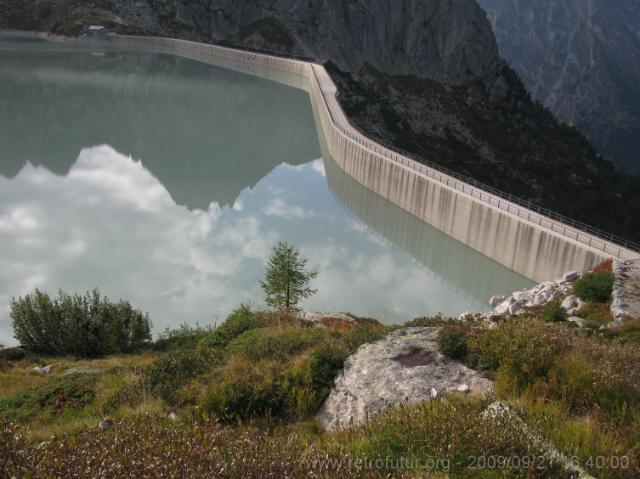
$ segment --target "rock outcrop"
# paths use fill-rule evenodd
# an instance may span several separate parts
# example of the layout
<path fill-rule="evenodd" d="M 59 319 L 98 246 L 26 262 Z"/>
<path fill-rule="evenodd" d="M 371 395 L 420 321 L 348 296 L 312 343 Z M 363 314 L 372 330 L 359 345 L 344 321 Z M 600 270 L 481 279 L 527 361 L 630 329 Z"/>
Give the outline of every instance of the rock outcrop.
<path fill-rule="evenodd" d="M 614 283 L 612 297 L 611 311 L 614 318 L 614 325 L 620 325 L 625 317 L 640 319 L 640 259 L 626 261 L 618 261 L 614 263 Z"/>
<path fill-rule="evenodd" d="M 530 288 L 517 291 L 508 296 L 500 295 L 493 295 L 488 302 L 494 309 L 488 313 L 464 312 L 457 318 L 461 320 L 482 320 L 490 323 L 504 316 L 523 314 L 529 308 L 543 307 L 554 301 L 561 300 L 561 307 L 565 309 L 569 315 L 573 315 L 584 306 L 585 302 L 573 294 L 573 283 L 581 276 L 576 272 L 567 272 L 559 279 L 542 282 Z M 582 327 L 585 323 L 573 321 Z"/>
<path fill-rule="evenodd" d="M 492 389 L 492 383 L 467 367 L 438 353 L 437 340 L 438 328 L 404 328 L 393 332 L 377 342 L 364 345 L 345 362 L 344 370 L 335 381 L 335 386 L 316 417 L 327 430 L 346 428 L 360 424 L 388 408 L 403 403 L 418 403 L 437 398 L 448 392 L 484 394 Z"/>
<path fill-rule="evenodd" d="M 494 28 L 501 53 L 520 75 L 531 93 L 561 119 L 578 127 L 599 149 L 605 156 L 630 171 L 640 174 L 640 1 L 581 0 L 543 0 L 529 1 L 507 0 L 477 0 L 487 12 Z"/>
<path fill-rule="evenodd" d="M 325 328 L 329 327 L 334 328 L 344 328 L 348 329 L 357 327 L 357 322 L 351 317 L 345 314 L 341 313 L 304 312 L 303 319 L 310 322 L 316 327 L 321 328 Z"/>

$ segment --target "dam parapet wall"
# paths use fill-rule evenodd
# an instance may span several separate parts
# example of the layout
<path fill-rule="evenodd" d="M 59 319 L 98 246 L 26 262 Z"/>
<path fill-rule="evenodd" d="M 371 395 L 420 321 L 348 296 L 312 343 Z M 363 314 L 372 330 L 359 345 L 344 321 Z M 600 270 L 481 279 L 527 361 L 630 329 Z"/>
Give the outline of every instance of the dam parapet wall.
<path fill-rule="evenodd" d="M 448 235 L 507 267 L 534 281 L 543 281 L 558 277 L 570 270 L 584 272 L 610 257 L 625 260 L 640 257 L 639 252 L 590 232 L 570 221 L 553 218 L 532 207 L 524 206 L 432 166 L 426 165 L 382 145 L 367 137 L 351 125 L 336 97 L 337 89 L 324 67 L 307 61 L 280 57 L 184 40 L 152 37 L 109 35 L 109 40 L 121 45 L 149 48 L 257 76 L 308 91 L 317 122 L 333 161 L 346 173 L 362 185 L 399 207 Z"/>

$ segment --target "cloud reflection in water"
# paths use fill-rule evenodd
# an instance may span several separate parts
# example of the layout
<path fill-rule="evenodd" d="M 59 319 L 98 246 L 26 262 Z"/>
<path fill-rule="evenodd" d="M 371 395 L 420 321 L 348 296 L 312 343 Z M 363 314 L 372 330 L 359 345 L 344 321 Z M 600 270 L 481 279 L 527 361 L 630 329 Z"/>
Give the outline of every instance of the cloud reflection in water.
<path fill-rule="evenodd" d="M 107 145 L 83 149 L 67 175 L 61 176 L 27 163 L 13 179 L 0 178 L 0 343 L 12 343 L 8 306 L 10 298 L 40 288 L 52 293 L 60 288 L 78 293 L 96 286 L 112 298 L 126 298 L 150 313 L 157 333 L 167 325 L 176 326 L 183 322 L 209 324 L 220 319 L 243 300 L 260 304 L 262 296 L 258 284 L 272 245 L 281 239 L 298 245 L 320 273 L 316 285 L 320 292 L 304 305 L 309 308 L 342 310 L 374 315 L 390 321 L 403 321 L 417 314 L 456 313 L 474 306 L 473 301 L 463 300 L 397 250 L 391 248 L 354 221 L 336 202 L 327 188 L 322 159 L 298 166 L 280 165 L 251 188 L 245 188 L 231 208 L 212 203 L 206 211 L 177 205 L 167 190 L 142 163 L 119 153 Z"/>

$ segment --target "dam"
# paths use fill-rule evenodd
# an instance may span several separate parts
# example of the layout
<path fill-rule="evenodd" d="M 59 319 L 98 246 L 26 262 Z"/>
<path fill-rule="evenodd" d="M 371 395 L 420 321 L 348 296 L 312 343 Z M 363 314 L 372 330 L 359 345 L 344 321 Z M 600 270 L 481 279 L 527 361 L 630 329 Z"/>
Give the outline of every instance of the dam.
<path fill-rule="evenodd" d="M 543 281 L 558 277 L 570 270 L 584 272 L 608 258 L 631 259 L 640 256 L 637 246 L 614 238 L 531 205 L 524 205 L 513 198 L 507 198 L 494 191 L 488 191 L 460 178 L 391 150 L 366 137 L 351 125 L 336 99 L 336 87 L 324 67 L 309 62 L 176 39 L 119 35 L 111 34 L 108 40 L 121 45 L 142 46 L 239 71 L 308 91 L 318 127 L 326 143 L 327 152 L 338 167 L 360 184 L 404 211 L 418 218 L 445 234 L 533 281 Z"/>

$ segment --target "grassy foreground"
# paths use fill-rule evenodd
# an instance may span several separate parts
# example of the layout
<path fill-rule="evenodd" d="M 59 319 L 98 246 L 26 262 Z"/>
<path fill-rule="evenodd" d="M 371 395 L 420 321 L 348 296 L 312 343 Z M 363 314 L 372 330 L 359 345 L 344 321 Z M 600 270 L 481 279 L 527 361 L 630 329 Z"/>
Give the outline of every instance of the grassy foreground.
<path fill-rule="evenodd" d="M 433 318 L 414 319 L 410 325 L 445 325 L 440 332 L 440 351 L 480 370 L 496 381 L 496 394 L 517 412 L 519 420 L 487 414 L 487 408 L 496 398 L 447 397 L 443 400 L 394 408 L 358 428 L 326 434 L 313 418 L 328 393 L 346 358 L 362 344 L 380 338 L 392 329 L 369 319 L 355 318 L 354 323 L 337 320 L 319 328 L 294 317 L 240 307 L 217 329 L 182 328 L 166 333 L 144 352 L 82 360 L 71 357 L 48 357 L 13 349 L 0 351 L 0 477 L 486 477 L 568 477 L 558 465 L 549 462 L 544 443 L 533 439 L 533 433 L 555 444 L 560 451 L 597 477 L 638 477 L 640 470 L 640 350 L 635 333 L 611 335 L 596 329 L 579 330 L 566 322 L 543 322 L 544 311 L 504 320 L 494 328 Z M 32 367 L 55 364 L 50 374 L 35 373 Z M 589 305 L 589 315 L 599 307 Z"/>

